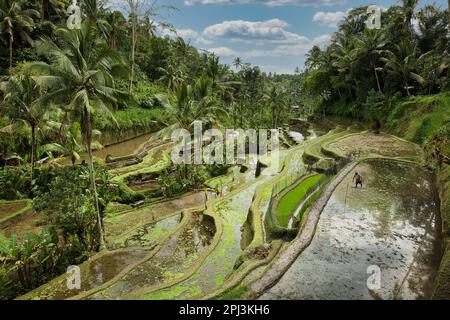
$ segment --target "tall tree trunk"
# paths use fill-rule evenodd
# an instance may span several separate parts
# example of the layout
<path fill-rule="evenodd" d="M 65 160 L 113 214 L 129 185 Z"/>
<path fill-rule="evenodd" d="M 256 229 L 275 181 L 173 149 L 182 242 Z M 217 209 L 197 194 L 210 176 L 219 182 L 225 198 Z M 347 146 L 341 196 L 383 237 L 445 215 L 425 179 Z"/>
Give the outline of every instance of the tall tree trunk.
<path fill-rule="evenodd" d="M 450 31 L 450 0 L 448 0 L 448 11 L 449 25 L 449 33 Z"/>
<path fill-rule="evenodd" d="M 237 119 L 236 121 L 237 115 L 237 107 L 235 103 L 233 103 L 233 125 L 234 129 L 236 129 Z"/>
<path fill-rule="evenodd" d="M 375 63 L 372 62 L 372 67 L 373 65 L 374 72 L 376 79 L 377 84 L 379 92 L 381 93 L 382 92 L 379 79 L 376 68 Z"/>
<path fill-rule="evenodd" d="M 35 156 L 36 141 L 35 134 L 35 125 L 33 125 L 31 126 L 32 134 L 31 152 L 31 180 L 32 182 L 34 178 L 34 174 Z"/>
<path fill-rule="evenodd" d="M 133 16 L 132 29 L 132 39 L 131 58 L 131 68 L 129 84 L 129 93 L 132 93 L 133 88 L 134 74 L 135 53 L 136 45 L 136 24 L 137 24 L 135 15 Z"/>
<path fill-rule="evenodd" d="M 272 105 L 271 109 L 272 117 L 272 127 L 274 130 L 276 125 L 275 122 L 275 108 L 273 104 Z"/>
<path fill-rule="evenodd" d="M 12 63 L 13 57 L 13 36 L 14 35 L 10 34 L 9 41 L 9 52 L 10 72 L 12 71 L 12 67 L 13 61 Z"/>
<path fill-rule="evenodd" d="M 103 232 L 103 228 L 99 205 L 95 179 L 95 173 L 93 161 L 92 146 L 92 126 L 91 115 L 86 106 L 84 109 L 84 121 L 86 121 L 85 127 L 86 131 L 86 146 L 88 154 L 89 168 L 90 180 L 91 186 L 91 190 L 93 194 L 94 202 L 95 209 L 97 214 L 97 226 L 99 235 L 99 240 L 100 250 L 105 250 L 105 244 Z"/>
<path fill-rule="evenodd" d="M 410 93 L 408 81 L 407 81 L 405 78 L 404 83 L 408 97 L 411 96 L 411 93 Z"/>
<path fill-rule="evenodd" d="M 45 1 L 47 0 L 41 0 L 40 10 L 41 20 L 42 21 L 46 20 L 45 19 Z"/>

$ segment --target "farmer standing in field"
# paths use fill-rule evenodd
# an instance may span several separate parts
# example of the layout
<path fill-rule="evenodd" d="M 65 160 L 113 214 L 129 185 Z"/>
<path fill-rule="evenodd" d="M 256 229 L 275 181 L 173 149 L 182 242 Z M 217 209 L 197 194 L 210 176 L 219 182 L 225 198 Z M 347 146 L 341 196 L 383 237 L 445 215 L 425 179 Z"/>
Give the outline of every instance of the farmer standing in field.
<path fill-rule="evenodd" d="M 363 179 L 361 175 L 357 172 L 356 172 L 352 180 L 353 181 L 355 182 L 355 188 L 358 188 L 358 185 L 360 185 L 362 189 L 363 187 Z"/>

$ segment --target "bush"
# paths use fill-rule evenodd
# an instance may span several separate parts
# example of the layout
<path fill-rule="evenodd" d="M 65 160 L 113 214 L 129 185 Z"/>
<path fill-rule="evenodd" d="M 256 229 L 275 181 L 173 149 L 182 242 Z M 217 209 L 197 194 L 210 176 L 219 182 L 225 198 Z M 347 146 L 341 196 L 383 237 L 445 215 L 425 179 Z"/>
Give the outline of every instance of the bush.
<path fill-rule="evenodd" d="M 14 200 L 26 198 L 30 197 L 31 193 L 31 182 L 30 171 L 28 166 L 23 166 L 18 168 L 7 168 L 9 167 L 0 168 L 0 199 L 10 200 Z"/>
<path fill-rule="evenodd" d="M 59 260 L 58 237 L 56 231 L 53 229 L 48 230 L 44 229 L 39 235 L 33 234 L 26 235 L 21 243 L 14 234 L 9 241 L 0 241 L 0 260 L 2 263 L 2 268 L 0 268 L 0 298 L 11 298 L 23 292 L 37 287 L 47 281 L 59 271 L 57 267 Z"/>
<path fill-rule="evenodd" d="M 164 197 L 172 197 L 179 194 L 189 190 L 194 190 L 204 186 L 205 181 L 211 178 L 206 166 L 198 166 L 178 165 L 167 169 L 163 171 L 157 181 L 161 184 Z"/>
<path fill-rule="evenodd" d="M 56 168 L 49 172 L 44 173 L 37 180 L 41 183 L 45 181 L 46 185 L 38 185 L 36 189 L 36 196 L 33 201 L 33 206 L 36 211 L 45 211 L 49 219 L 58 230 L 61 230 L 63 239 L 74 248 L 82 248 L 78 254 L 82 254 L 96 249 L 97 243 L 97 216 L 91 191 L 90 185 L 89 170 L 85 165 L 80 166 Z M 109 176 L 105 169 L 97 165 L 95 167 L 97 188 L 100 210 L 102 214 L 107 205 L 114 197 L 114 193 L 109 183 Z"/>
<path fill-rule="evenodd" d="M 413 138 L 413 142 L 417 143 L 418 144 L 422 144 L 426 141 L 429 136 L 430 131 L 432 130 L 433 124 L 430 118 L 426 117 L 422 122 L 422 123 L 419 128 L 416 132 Z"/>

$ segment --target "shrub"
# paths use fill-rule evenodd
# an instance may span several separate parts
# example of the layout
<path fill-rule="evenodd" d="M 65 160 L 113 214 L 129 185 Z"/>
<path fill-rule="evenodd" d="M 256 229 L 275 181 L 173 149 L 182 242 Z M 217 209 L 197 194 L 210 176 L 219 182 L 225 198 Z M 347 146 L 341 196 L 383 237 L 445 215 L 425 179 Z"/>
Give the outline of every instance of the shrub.
<path fill-rule="evenodd" d="M 204 186 L 204 182 L 211 176 L 205 166 L 198 166 L 178 165 L 167 169 L 163 171 L 157 181 L 161 184 L 164 197 L 172 197 L 176 195 L 180 194 L 188 190 L 194 190 Z"/>
<path fill-rule="evenodd" d="M 413 138 L 413 142 L 417 143 L 418 144 L 422 144 L 426 141 L 430 134 L 430 132 L 433 128 L 433 124 L 430 118 L 426 117 L 422 122 L 420 126 L 416 132 Z"/>
<path fill-rule="evenodd" d="M 29 197 L 31 193 L 31 183 L 30 172 L 27 166 L 23 166 L 18 168 L 7 168 L 9 167 L 0 168 L 0 199 L 11 200 L 21 199 Z"/>
<path fill-rule="evenodd" d="M 81 165 L 72 167 L 55 168 L 51 174 L 47 173 L 41 180 L 49 183 L 46 187 L 39 186 L 36 190 L 36 196 L 33 201 L 33 206 L 36 211 L 45 211 L 49 219 L 58 230 L 61 230 L 65 242 L 69 243 L 74 247 L 82 248 L 80 254 L 94 250 L 97 244 L 97 216 L 90 187 L 90 183 L 89 172 L 86 166 Z M 96 180 L 100 209 L 102 213 L 111 199 L 115 196 L 110 186 L 108 173 L 100 166 L 96 165 Z"/>

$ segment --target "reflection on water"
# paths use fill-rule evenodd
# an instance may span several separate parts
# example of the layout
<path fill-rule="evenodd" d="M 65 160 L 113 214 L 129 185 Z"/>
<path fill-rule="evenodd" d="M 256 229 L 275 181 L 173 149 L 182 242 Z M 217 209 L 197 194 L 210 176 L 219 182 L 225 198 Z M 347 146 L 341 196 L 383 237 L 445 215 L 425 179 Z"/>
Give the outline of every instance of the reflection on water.
<path fill-rule="evenodd" d="M 117 249 L 121 247 L 140 247 L 151 246 L 161 237 L 165 234 L 174 229 L 178 226 L 182 219 L 182 214 L 180 213 L 168 218 L 159 221 L 146 224 L 134 230 L 125 236 L 118 240 L 113 244 L 113 248 Z"/>
<path fill-rule="evenodd" d="M 94 157 L 101 158 L 99 159 L 105 160 L 108 155 L 115 157 L 119 157 L 126 156 L 132 154 L 144 143 L 149 140 L 153 133 L 149 133 L 126 141 L 108 146 L 101 149 L 93 152 Z M 82 153 L 80 156 L 80 160 L 75 163 L 80 163 L 84 160 L 85 161 L 89 160 L 86 153 Z M 65 158 L 61 163 L 67 164 L 71 164 L 70 158 Z"/>
<path fill-rule="evenodd" d="M 370 161 L 357 167 L 338 187 L 322 213 L 315 236 L 311 244 L 298 258 L 277 284 L 263 295 L 261 299 L 421 299 L 429 297 L 433 280 L 438 263 L 438 240 L 439 228 L 438 199 L 432 181 L 432 175 L 415 165 L 390 161 Z M 367 287 L 367 268 L 373 264 L 381 268 L 381 288 L 370 292 Z M 351 180 L 356 170 L 365 178 L 364 189 L 355 189 Z"/>
<path fill-rule="evenodd" d="M 293 131 L 289 131 L 289 136 L 298 144 L 302 143 L 305 139 L 303 134 L 299 132 Z"/>
<path fill-rule="evenodd" d="M 159 251 L 150 259 L 132 270 L 128 274 L 105 290 L 93 295 L 90 299 L 115 299 L 139 289 L 165 283 L 182 275 L 199 257 L 209 246 L 216 232 L 215 227 L 214 220 L 209 216 L 199 213 L 193 215 L 187 226 L 172 236 L 164 243 Z"/>
<path fill-rule="evenodd" d="M 40 299 L 53 299 L 60 300 L 70 298 L 101 285 L 110 280 L 122 271 L 128 266 L 141 260 L 148 254 L 148 251 L 140 250 L 135 251 L 119 252 L 107 254 L 97 259 L 90 264 L 88 268 L 81 268 L 81 289 L 69 289 L 67 286 L 67 282 L 66 277 L 60 277 L 57 283 L 55 283 L 47 287 L 42 287 L 38 294 L 33 295 L 35 296 L 39 296 Z"/>

